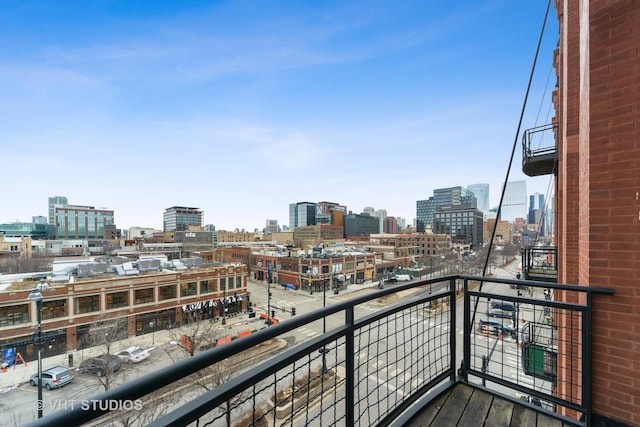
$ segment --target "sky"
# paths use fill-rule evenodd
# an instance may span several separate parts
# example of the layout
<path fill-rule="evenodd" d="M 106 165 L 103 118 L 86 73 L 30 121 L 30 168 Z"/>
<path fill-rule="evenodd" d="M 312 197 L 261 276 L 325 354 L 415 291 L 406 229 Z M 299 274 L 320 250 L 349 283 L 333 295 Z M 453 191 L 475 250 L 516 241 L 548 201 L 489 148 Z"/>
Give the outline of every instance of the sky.
<path fill-rule="evenodd" d="M 421 0 L 227 1 L 75 1 L 4 0 L 0 17 L 0 152 L 2 169 L 0 223 L 31 222 L 33 216 L 48 216 L 48 197 L 66 196 L 70 204 L 112 209 L 118 228 L 143 227 L 161 229 L 164 210 L 175 205 L 200 208 L 205 222 L 219 230 L 262 229 L 268 218 L 289 225 L 289 203 L 331 201 L 359 214 L 366 207 L 386 210 L 389 216 L 403 217 L 409 226 L 416 215 L 416 201 L 429 198 L 437 188 L 489 183 L 492 207 L 498 205 L 503 181 L 527 180 L 527 193 L 550 194 L 550 176 L 530 178 L 521 173 L 521 131 L 552 122 L 551 91 L 556 84 L 551 59 L 558 37 L 555 10 L 550 11 L 521 126 L 518 126 L 548 1 L 481 0 L 434 2 Z M 514 141 L 518 145 L 508 172 Z"/>

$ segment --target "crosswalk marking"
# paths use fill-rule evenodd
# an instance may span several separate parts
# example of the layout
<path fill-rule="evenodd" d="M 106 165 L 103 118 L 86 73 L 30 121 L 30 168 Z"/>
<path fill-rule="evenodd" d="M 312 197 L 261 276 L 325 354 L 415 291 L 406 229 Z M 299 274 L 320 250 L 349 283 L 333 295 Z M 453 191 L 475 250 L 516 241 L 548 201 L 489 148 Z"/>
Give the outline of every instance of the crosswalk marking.
<path fill-rule="evenodd" d="M 305 335 L 311 338 L 315 337 L 321 334 L 322 333 L 318 332 L 303 327 L 301 328 L 296 329 L 296 331 Z"/>

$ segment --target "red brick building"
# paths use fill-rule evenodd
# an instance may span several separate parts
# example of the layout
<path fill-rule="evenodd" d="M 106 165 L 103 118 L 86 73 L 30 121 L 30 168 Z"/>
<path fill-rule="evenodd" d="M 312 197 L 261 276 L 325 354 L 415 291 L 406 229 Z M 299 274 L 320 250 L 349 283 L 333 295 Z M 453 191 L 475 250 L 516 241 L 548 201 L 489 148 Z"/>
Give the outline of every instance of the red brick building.
<path fill-rule="evenodd" d="M 559 282 L 589 286 L 613 288 L 615 295 L 599 299 L 594 309 L 592 338 L 593 396 L 593 413 L 629 425 L 640 425 L 640 2 L 633 0 L 556 0 L 555 5 L 560 26 L 560 37 L 554 60 L 558 79 L 558 88 L 554 95 L 558 127 L 558 165 L 556 185 L 556 236 L 559 253 Z M 558 390 L 560 394 L 571 390 Z"/>
<path fill-rule="evenodd" d="M 126 318 L 128 322 L 128 336 L 141 335 L 193 320 L 221 317 L 222 297 L 226 298 L 227 314 L 246 310 L 247 267 L 236 263 L 209 267 L 205 266 L 170 272 L 151 272 L 138 275 L 121 277 L 111 274 L 74 280 L 69 283 L 51 286 L 43 292 L 42 327 L 44 337 L 43 358 L 81 348 L 84 338 L 93 324 L 109 319 Z M 32 285 L 20 283 L 21 287 L 0 292 L 0 348 L 15 348 L 28 361 L 37 357 L 33 336 L 37 323 L 36 303 L 27 300 Z"/>

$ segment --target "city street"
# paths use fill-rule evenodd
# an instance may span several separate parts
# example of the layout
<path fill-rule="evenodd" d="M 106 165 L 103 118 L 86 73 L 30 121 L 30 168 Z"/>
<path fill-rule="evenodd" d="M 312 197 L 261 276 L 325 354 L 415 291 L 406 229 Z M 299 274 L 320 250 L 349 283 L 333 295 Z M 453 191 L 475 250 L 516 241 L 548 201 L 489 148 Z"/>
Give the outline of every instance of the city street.
<path fill-rule="evenodd" d="M 380 292 L 376 283 L 350 285 L 348 290 L 334 295 L 333 291 L 309 293 L 250 281 L 248 287 L 255 310 L 259 313 L 273 310 L 280 321 L 285 322 L 292 317 L 292 308 L 299 315 L 360 295 Z M 356 364 L 360 380 L 356 393 L 364 397 L 381 388 L 385 389 L 384 394 L 396 394 L 398 401 L 429 379 L 416 374 L 411 362 L 403 359 L 390 358 L 388 354 L 379 354 L 375 348 L 370 352 L 365 349 L 358 351 Z M 483 335 L 474 324 L 472 334 L 473 357 L 472 364 L 477 370 L 481 363 L 481 356 L 488 356 L 487 372 L 525 386 L 548 392 L 551 386 L 550 382 L 532 378 L 523 372 L 519 347 L 515 338 L 509 336 Z M 376 343 L 383 339 L 389 348 L 402 348 L 403 354 L 410 354 L 421 344 L 413 340 L 398 342 L 404 335 L 396 333 L 406 325 L 412 325 L 412 330 L 421 332 L 422 336 L 432 336 L 428 344 L 432 347 L 443 347 L 447 343 L 439 341 L 447 334 L 448 324 L 438 324 L 427 318 L 419 318 L 413 313 L 407 312 L 364 333 L 362 340 Z M 185 357 L 184 351 L 171 342 L 169 331 L 161 331 L 151 338 L 147 335 L 136 337 L 136 344 L 149 349 L 151 357 L 137 364 L 124 364 L 122 371 L 115 378 L 115 383 L 120 384 L 159 369 L 171 369 L 174 361 Z M 36 415 L 36 387 L 23 383 L 11 389 L 4 389 L 0 401 L 0 425 L 18 426 L 34 419 Z M 43 390 L 45 415 L 103 391 L 100 382 L 92 375 L 75 372 L 75 380 L 65 387 L 49 391 Z M 316 322 L 300 327 L 283 337 L 288 344 L 298 344 L 343 324 L 345 316 L 341 313 Z M 429 289 L 413 289 L 387 299 L 375 299 L 356 307 L 356 317 L 360 318 L 408 297 L 428 294 Z M 218 326 L 231 336 L 241 330 L 268 327 L 259 315 L 251 319 L 244 313 L 229 319 L 227 327 Z M 462 360 L 463 304 L 457 304 L 457 337 L 456 360 Z M 517 260 L 506 267 L 493 269 L 498 277 L 515 278 Z M 516 296 L 517 290 L 496 284 L 485 284 L 483 290 Z M 311 417 L 323 417 L 319 401 L 303 419 L 293 421 L 295 425 L 303 425 Z M 337 354 L 335 349 L 327 353 L 327 366 L 343 365 L 344 354 Z M 420 362 L 435 366 L 441 363 L 449 363 L 448 356 Z M 478 308 L 475 323 L 486 316 L 486 305 Z M 524 304 L 520 309 L 521 319 L 529 317 L 530 309 Z M 45 369 L 52 364 L 66 365 L 62 356 L 59 361 L 46 360 Z M 432 292 L 438 292 L 440 286 L 448 286 L 444 283 L 433 286 Z M 370 407 L 365 416 L 374 417 Z M 508 391 L 502 387 L 495 387 L 501 392 Z M 339 404 L 337 411 L 345 411 Z M 320 357 L 313 363 L 320 364 Z M 268 302 L 269 290 L 272 298 Z"/>

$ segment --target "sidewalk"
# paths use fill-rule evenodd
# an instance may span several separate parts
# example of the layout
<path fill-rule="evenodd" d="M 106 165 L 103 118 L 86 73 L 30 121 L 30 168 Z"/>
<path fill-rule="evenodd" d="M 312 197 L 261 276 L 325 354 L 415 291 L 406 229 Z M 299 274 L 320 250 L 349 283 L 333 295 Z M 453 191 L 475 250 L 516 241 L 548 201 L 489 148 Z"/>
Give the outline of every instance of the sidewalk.
<path fill-rule="evenodd" d="M 0 373 L 0 395 L 13 390 L 23 384 L 28 384 L 32 375 L 37 374 L 38 370 L 38 363 L 36 359 L 25 364 L 20 362 L 16 365 L 7 368 L 6 372 Z M 56 366 L 63 366 L 75 371 L 83 360 L 100 355 L 104 352 L 102 347 L 93 347 L 80 350 L 74 350 L 54 356 L 42 359 L 42 369 L 44 370 Z M 164 330 L 128 338 L 115 343 L 112 348 L 112 352 L 114 353 L 131 346 L 137 346 L 143 348 L 152 350 L 158 347 L 170 347 L 172 339 L 171 331 Z M 245 313 L 237 316 L 227 318 L 227 327 L 250 324 Z M 73 355 L 73 366 L 69 368 L 69 355 Z M 257 323 L 256 326 L 263 326 Z"/>
<path fill-rule="evenodd" d="M 33 374 L 37 374 L 38 364 L 36 359 L 25 364 L 20 363 L 7 368 L 6 372 L 0 373 L 0 395 L 14 389 L 23 384 L 27 384 Z M 81 350 L 75 350 L 54 356 L 42 359 L 42 370 L 57 366 L 63 366 L 75 371 L 82 361 L 102 354 L 103 350 L 100 346 Z M 147 349 L 154 349 L 158 347 L 171 346 L 170 341 L 172 341 L 171 331 L 164 330 L 128 338 L 114 344 L 112 353 L 131 346 L 136 346 Z M 327 299 L 342 299 L 345 295 L 365 291 L 369 292 L 371 288 L 377 288 L 379 282 L 368 282 L 361 284 L 353 284 L 342 290 L 337 295 L 327 289 L 326 295 Z M 232 327 L 236 325 L 248 325 L 255 326 L 259 329 L 264 325 L 256 319 L 248 319 L 247 314 L 241 314 L 235 317 L 227 317 L 227 327 Z M 73 366 L 69 368 L 69 355 L 73 355 Z M 255 285 L 267 284 L 254 281 L 250 281 Z M 303 291 L 290 291 L 294 292 L 305 292 Z"/>

